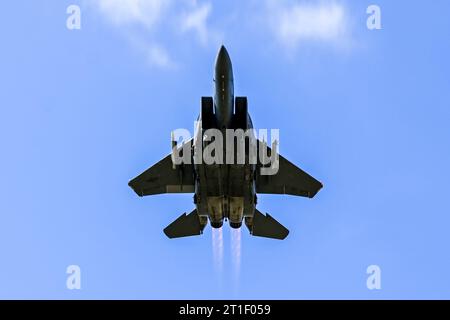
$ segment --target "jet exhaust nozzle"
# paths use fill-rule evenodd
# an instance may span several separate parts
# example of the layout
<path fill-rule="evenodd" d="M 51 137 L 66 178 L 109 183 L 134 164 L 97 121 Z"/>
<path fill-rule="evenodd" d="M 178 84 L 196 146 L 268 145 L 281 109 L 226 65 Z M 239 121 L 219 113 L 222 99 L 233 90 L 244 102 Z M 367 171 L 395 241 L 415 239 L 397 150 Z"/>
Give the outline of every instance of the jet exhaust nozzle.
<path fill-rule="evenodd" d="M 242 226 L 242 222 L 231 222 L 230 220 L 230 227 L 234 229 L 238 229 Z"/>
<path fill-rule="evenodd" d="M 221 221 L 211 221 L 211 223 L 210 223 L 212 228 L 216 228 L 217 229 L 222 227 L 223 225 L 223 220 L 219 220 Z"/>

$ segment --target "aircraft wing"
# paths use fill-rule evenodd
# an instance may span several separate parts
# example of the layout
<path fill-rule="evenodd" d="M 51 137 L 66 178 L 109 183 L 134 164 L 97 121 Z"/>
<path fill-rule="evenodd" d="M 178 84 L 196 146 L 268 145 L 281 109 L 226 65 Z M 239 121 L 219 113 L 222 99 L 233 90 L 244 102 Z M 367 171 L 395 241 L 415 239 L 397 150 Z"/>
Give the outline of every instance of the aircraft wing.
<path fill-rule="evenodd" d="M 130 181 L 128 185 L 140 196 L 152 195 L 166 193 L 194 193 L 194 169 L 192 164 L 186 164 L 178 165 L 174 170 L 171 155 L 170 153 L 169 155 Z M 192 143 L 191 139 L 188 143 Z"/>
<path fill-rule="evenodd" d="M 322 188 L 323 184 L 299 168 L 283 157 L 279 154 L 279 169 L 277 173 L 273 175 L 261 175 L 261 170 L 260 172 L 261 165 L 258 166 L 256 181 L 256 193 L 269 194 L 286 194 L 298 196 L 302 196 L 312 198 Z M 268 154 L 271 154 L 271 149 L 267 146 L 268 150 Z"/>

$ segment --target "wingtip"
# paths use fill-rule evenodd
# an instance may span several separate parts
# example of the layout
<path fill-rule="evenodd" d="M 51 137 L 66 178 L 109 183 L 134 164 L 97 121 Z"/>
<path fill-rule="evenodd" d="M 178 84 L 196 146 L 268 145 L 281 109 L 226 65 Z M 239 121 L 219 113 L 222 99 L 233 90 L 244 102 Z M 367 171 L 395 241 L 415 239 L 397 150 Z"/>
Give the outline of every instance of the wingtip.
<path fill-rule="evenodd" d="M 309 198 L 313 198 L 323 187 L 323 184 L 322 183 L 318 181 L 318 185 L 317 189 L 314 192 L 310 193 L 312 192 L 308 192 L 308 196 Z"/>
<path fill-rule="evenodd" d="M 168 237 L 166 238 L 172 239 L 173 237 L 172 238 L 168 232 L 167 227 L 163 229 L 163 233 Z"/>
<path fill-rule="evenodd" d="M 137 190 L 133 185 L 133 180 L 131 180 L 128 182 L 128 186 L 140 197 L 143 197 L 143 191 L 141 190 Z"/>

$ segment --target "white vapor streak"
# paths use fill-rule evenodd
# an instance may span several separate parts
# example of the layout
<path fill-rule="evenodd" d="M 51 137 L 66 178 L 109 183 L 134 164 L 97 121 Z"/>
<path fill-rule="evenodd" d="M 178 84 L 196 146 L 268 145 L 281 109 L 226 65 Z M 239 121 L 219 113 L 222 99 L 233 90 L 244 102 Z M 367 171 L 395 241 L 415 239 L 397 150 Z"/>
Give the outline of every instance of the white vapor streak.
<path fill-rule="evenodd" d="M 213 253 L 214 265 L 217 271 L 221 273 L 223 269 L 223 235 L 222 228 L 216 229 L 218 228 L 212 228 L 212 245 Z"/>
<path fill-rule="evenodd" d="M 231 249 L 232 259 L 233 269 L 236 279 L 237 280 L 238 280 L 240 271 L 241 261 L 241 228 L 237 228 L 239 229 L 231 229 Z"/>

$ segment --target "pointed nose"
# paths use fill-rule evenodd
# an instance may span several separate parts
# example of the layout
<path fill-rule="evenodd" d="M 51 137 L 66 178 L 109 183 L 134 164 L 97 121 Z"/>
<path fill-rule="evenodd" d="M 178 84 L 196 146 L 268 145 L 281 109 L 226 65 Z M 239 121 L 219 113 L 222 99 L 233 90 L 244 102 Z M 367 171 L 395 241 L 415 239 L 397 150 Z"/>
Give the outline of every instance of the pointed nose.
<path fill-rule="evenodd" d="M 218 55 L 222 57 L 229 57 L 228 52 L 224 45 L 222 45 L 219 50 L 219 51 Z"/>
<path fill-rule="evenodd" d="M 215 79 L 223 78 L 225 79 L 233 81 L 233 76 L 232 65 L 230 57 L 226 48 L 222 45 L 219 50 L 216 60 L 215 67 Z"/>
<path fill-rule="evenodd" d="M 227 50 L 224 45 L 222 45 L 219 50 L 216 61 L 216 65 L 221 66 L 227 66 L 231 64 L 230 56 L 229 55 Z"/>

